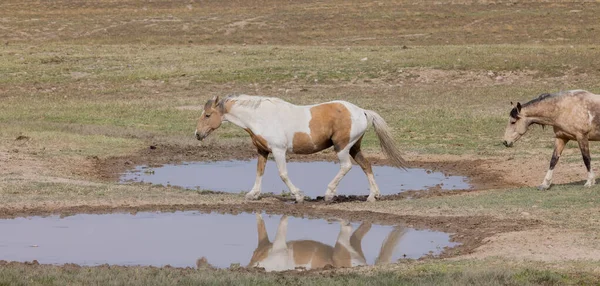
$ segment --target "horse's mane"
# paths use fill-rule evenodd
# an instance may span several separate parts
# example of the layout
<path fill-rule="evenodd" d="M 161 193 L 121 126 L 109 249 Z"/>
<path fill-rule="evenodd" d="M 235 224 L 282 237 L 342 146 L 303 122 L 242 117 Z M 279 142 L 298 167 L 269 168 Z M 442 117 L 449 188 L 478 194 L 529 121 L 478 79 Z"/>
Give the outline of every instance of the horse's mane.
<path fill-rule="evenodd" d="M 523 107 L 525 107 L 537 104 L 551 98 L 564 94 L 564 92 L 560 92 L 552 94 L 548 93 L 543 93 L 541 94 L 537 97 L 521 105 Z M 510 111 L 510 116 L 514 118 L 517 118 L 519 113 L 519 109 L 518 111 L 516 106 Z"/>
<path fill-rule="evenodd" d="M 536 104 L 543 101 L 548 101 L 546 100 L 566 95 L 575 95 L 583 92 L 587 92 L 584 90 L 568 90 L 566 91 L 562 91 L 555 93 L 544 93 L 539 95 L 538 97 L 523 104 L 523 107 Z"/>
<path fill-rule="evenodd" d="M 229 95 L 219 101 L 217 105 L 220 109 L 224 109 L 227 102 L 231 101 L 235 101 L 235 106 L 242 106 L 247 107 L 253 109 L 257 109 L 263 102 L 282 103 L 289 103 L 281 99 L 273 97 L 255 96 L 242 94 L 238 95 Z"/>
<path fill-rule="evenodd" d="M 541 94 L 537 97 L 521 105 L 524 107 L 535 105 L 539 103 L 548 101 L 550 99 L 556 98 L 565 95 L 573 95 L 577 94 L 581 92 L 586 92 L 583 90 L 570 90 L 566 91 L 562 91 L 555 93 L 543 93 Z M 518 117 L 519 112 L 515 106 L 511 111 L 510 114 L 511 117 L 516 118 Z M 544 126 L 543 124 L 535 123 L 532 124 L 538 124 Z"/>
<path fill-rule="evenodd" d="M 522 106 L 525 107 L 527 106 L 536 104 L 542 101 L 544 101 L 550 98 L 553 98 L 557 96 L 562 95 L 562 93 L 556 93 L 552 94 L 548 93 L 542 93 L 544 94 L 540 94 L 538 97 L 531 100 L 523 104 Z"/>

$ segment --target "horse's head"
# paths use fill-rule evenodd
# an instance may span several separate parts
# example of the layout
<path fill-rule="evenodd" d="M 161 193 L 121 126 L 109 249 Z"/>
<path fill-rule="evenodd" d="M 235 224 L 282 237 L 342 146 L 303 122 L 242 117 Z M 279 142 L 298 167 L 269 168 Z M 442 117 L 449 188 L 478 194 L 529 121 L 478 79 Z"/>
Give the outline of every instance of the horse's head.
<path fill-rule="evenodd" d="M 198 140 L 202 140 L 208 136 L 211 132 L 220 127 L 223 120 L 223 114 L 222 109 L 218 107 L 219 101 L 218 95 L 212 99 L 208 100 L 205 104 L 203 112 L 198 120 L 195 135 Z"/>
<path fill-rule="evenodd" d="M 517 103 L 510 112 L 509 121 L 505 130 L 504 139 L 503 144 L 507 147 L 512 147 L 513 143 L 517 141 L 523 135 L 527 132 L 528 127 L 530 124 L 528 118 L 521 113 L 521 109 L 522 107 L 520 103 Z"/>
<path fill-rule="evenodd" d="M 250 261 L 247 267 L 265 267 L 261 264 L 268 256 L 273 244 L 270 242 L 262 216 L 260 213 L 256 213 L 257 224 L 258 236 L 258 243 L 257 247 L 254 251 Z M 287 216 L 283 216 L 281 221 L 287 221 Z"/>

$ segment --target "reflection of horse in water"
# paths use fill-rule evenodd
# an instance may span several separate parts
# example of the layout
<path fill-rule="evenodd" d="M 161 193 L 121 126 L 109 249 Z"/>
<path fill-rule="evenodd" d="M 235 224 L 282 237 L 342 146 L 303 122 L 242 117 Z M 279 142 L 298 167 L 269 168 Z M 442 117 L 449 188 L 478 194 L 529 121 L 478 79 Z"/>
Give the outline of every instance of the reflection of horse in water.
<path fill-rule="evenodd" d="M 363 223 L 352 233 L 352 226 L 347 222 L 341 222 L 341 228 L 336 243 L 334 247 L 312 240 L 306 240 L 286 241 L 288 217 L 284 215 L 280 221 L 274 241 L 270 242 L 262 216 L 257 213 L 258 245 L 254 252 L 248 267 L 261 267 L 268 271 L 292 270 L 296 268 L 313 269 L 323 268 L 329 265 L 335 267 L 347 267 L 367 265 L 362 249 L 362 239 L 372 227 L 370 223 Z M 406 231 L 401 228 L 395 228 L 384 241 L 375 264 L 382 264 L 389 263 L 395 248 L 399 240 Z"/>

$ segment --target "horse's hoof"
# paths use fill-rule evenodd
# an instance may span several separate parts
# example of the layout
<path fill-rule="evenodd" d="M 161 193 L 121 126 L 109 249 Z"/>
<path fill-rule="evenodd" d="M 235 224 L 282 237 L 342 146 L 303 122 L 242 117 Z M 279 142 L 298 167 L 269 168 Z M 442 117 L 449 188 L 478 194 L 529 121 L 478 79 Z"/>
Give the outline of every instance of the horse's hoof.
<path fill-rule="evenodd" d="M 368 196 L 367 201 L 368 202 L 376 202 L 376 200 L 377 200 L 375 196 Z"/>
<path fill-rule="evenodd" d="M 550 187 L 550 185 L 541 185 L 536 188 L 539 188 L 537 189 L 541 191 L 548 190 Z"/>
<path fill-rule="evenodd" d="M 584 187 L 588 187 L 588 188 L 593 186 L 595 184 L 593 183 L 588 181 L 584 186 Z"/>
<path fill-rule="evenodd" d="M 259 194 L 255 195 L 249 193 L 245 196 L 245 200 L 250 201 L 254 201 L 259 199 Z"/>
<path fill-rule="evenodd" d="M 325 195 L 324 200 L 326 202 L 332 202 L 334 197 L 334 195 Z"/>
<path fill-rule="evenodd" d="M 303 203 L 304 201 L 304 196 L 297 196 L 296 199 L 296 203 Z"/>

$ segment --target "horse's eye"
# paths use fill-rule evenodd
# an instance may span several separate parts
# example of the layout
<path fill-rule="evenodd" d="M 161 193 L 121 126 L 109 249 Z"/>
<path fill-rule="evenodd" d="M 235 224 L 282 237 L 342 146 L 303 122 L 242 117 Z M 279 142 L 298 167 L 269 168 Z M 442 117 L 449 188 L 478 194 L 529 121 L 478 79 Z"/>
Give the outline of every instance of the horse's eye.
<path fill-rule="evenodd" d="M 512 125 L 513 125 L 517 122 L 515 121 L 509 123 Z"/>
<path fill-rule="evenodd" d="M 205 117 L 208 118 L 212 115 L 210 114 L 206 114 Z"/>

